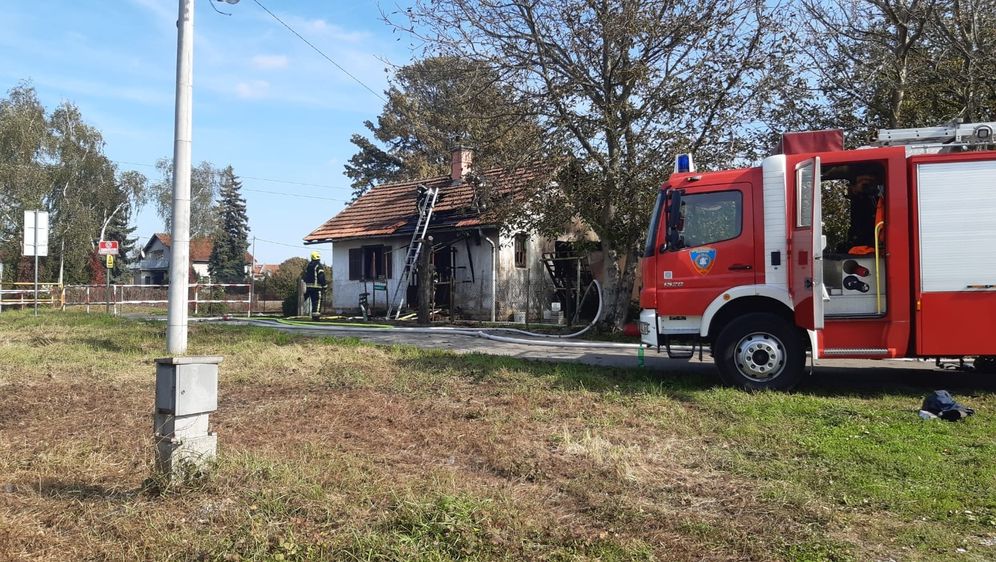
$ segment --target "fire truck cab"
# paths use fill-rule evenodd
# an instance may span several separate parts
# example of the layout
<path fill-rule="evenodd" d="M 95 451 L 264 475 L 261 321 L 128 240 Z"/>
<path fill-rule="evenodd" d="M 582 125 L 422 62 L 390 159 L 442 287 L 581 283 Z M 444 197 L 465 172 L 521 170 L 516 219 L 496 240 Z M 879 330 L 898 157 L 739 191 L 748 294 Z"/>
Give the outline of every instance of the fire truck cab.
<path fill-rule="evenodd" d="M 977 370 L 996 368 L 996 192 L 996 155 L 993 138 L 994 122 L 917 129 L 881 130 L 875 147 L 844 151 L 841 130 L 784 134 L 780 153 L 764 159 L 759 167 L 706 173 L 696 173 L 688 155 L 679 156 L 673 176 L 660 188 L 641 261 L 640 325 L 643 343 L 678 357 L 674 343 L 708 344 L 721 376 L 727 383 L 748 389 L 789 389 L 806 373 L 807 352 L 814 360 L 835 358 L 974 357 Z"/>

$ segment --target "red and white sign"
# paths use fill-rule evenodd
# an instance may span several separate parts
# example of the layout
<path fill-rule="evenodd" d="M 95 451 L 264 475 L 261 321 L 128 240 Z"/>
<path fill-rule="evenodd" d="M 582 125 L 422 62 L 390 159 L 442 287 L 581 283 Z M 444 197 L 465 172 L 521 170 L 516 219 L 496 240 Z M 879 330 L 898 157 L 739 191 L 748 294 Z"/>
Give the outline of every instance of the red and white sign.
<path fill-rule="evenodd" d="M 99 241 L 98 254 L 101 255 L 119 255 L 119 246 L 118 241 L 109 240 L 111 241 Z"/>

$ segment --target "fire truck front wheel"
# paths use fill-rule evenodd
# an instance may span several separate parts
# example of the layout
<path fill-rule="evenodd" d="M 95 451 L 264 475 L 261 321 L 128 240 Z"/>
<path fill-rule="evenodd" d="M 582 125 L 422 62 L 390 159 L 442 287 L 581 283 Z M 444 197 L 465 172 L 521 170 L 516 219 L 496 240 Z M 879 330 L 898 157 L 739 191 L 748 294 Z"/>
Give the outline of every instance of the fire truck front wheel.
<path fill-rule="evenodd" d="M 763 313 L 752 313 L 737 318 L 720 331 L 715 342 L 714 357 L 721 376 L 726 383 L 747 390 L 788 390 L 795 386 L 804 374 L 806 357 L 803 335 L 794 325 L 779 316 Z"/>

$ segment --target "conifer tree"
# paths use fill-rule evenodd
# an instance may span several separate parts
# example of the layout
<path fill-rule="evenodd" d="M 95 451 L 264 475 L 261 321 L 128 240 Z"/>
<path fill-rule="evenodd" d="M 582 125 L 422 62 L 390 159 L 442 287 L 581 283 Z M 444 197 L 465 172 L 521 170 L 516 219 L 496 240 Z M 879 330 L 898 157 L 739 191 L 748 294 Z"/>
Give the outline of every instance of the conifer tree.
<path fill-rule="evenodd" d="M 228 166 L 221 172 L 220 189 L 220 199 L 218 203 L 218 228 L 213 238 L 213 248 L 209 260 L 209 270 L 212 280 L 219 283 L 230 283 L 243 281 L 246 277 L 245 269 L 249 230 L 245 199 L 241 195 L 241 183 L 236 176 L 232 167 Z"/>

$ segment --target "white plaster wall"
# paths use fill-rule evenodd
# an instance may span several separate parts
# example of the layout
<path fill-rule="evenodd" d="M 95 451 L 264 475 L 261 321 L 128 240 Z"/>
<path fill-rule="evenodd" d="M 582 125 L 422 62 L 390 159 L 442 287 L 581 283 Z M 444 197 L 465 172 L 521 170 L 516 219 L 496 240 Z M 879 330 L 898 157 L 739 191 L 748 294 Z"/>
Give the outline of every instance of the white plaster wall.
<path fill-rule="evenodd" d="M 518 233 L 502 233 L 499 262 L 498 299 L 498 320 L 512 320 L 514 312 L 525 312 L 528 300 L 530 322 L 539 321 L 542 317 L 542 311 L 549 306 L 552 288 L 549 276 L 540 260 L 542 252 L 553 252 L 553 241 L 542 238 L 534 234 L 530 235 L 527 243 L 526 268 L 515 268 L 514 257 L 514 238 Z"/>
<path fill-rule="evenodd" d="M 396 237 L 343 241 L 332 244 L 332 307 L 339 312 L 352 312 L 358 310 L 359 294 L 365 291 L 363 281 L 349 280 L 349 250 L 367 245 L 384 244 L 392 247 L 392 278 L 388 280 L 389 296 L 393 300 L 411 238 L 400 238 Z M 472 282 L 455 283 L 453 287 L 453 306 L 460 309 L 464 317 L 483 319 L 490 318 L 491 302 L 491 246 L 482 238 L 479 246 L 471 237 L 470 246 L 474 273 Z M 471 278 L 470 272 L 471 262 L 468 258 L 466 242 L 460 241 L 452 246 L 456 249 L 455 266 L 467 268 L 457 272 L 468 282 Z M 383 312 L 385 305 L 384 292 L 377 291 L 376 310 Z M 499 239 L 497 229 L 483 233 L 497 243 Z M 372 282 L 368 282 L 366 286 L 372 297 Z"/>
<path fill-rule="evenodd" d="M 393 297 L 399 276 L 403 269 L 406 247 L 411 240 L 407 238 L 378 238 L 374 239 L 349 240 L 332 243 L 331 281 L 332 293 L 332 308 L 340 312 L 349 312 L 358 310 L 359 295 L 364 291 L 364 281 L 349 280 L 349 250 L 368 245 L 377 245 L 381 244 L 391 246 L 392 276 L 387 282 L 390 296 Z M 385 309 L 385 293 L 377 290 L 376 297 L 376 308 L 381 311 Z M 370 301 L 373 301 L 373 282 L 367 281 L 365 290 L 370 293 Z"/>
<path fill-rule="evenodd" d="M 464 317 L 479 319 L 490 319 L 492 278 L 492 254 L 491 245 L 481 237 L 479 246 L 472 237 L 470 243 L 470 259 L 468 259 L 467 244 L 462 241 L 458 242 L 452 247 L 456 249 L 455 260 L 455 266 L 468 268 L 463 270 L 458 270 L 457 275 L 463 275 L 462 282 L 454 283 L 453 309 L 459 308 Z M 499 239 L 497 230 L 486 230 L 483 234 L 497 244 Z M 469 282 L 471 278 L 470 270 L 471 262 L 474 270 L 473 282 Z"/>
<path fill-rule="evenodd" d="M 195 274 L 200 278 L 209 278 L 210 276 L 208 263 L 204 262 L 194 262 L 191 266 Z"/>

